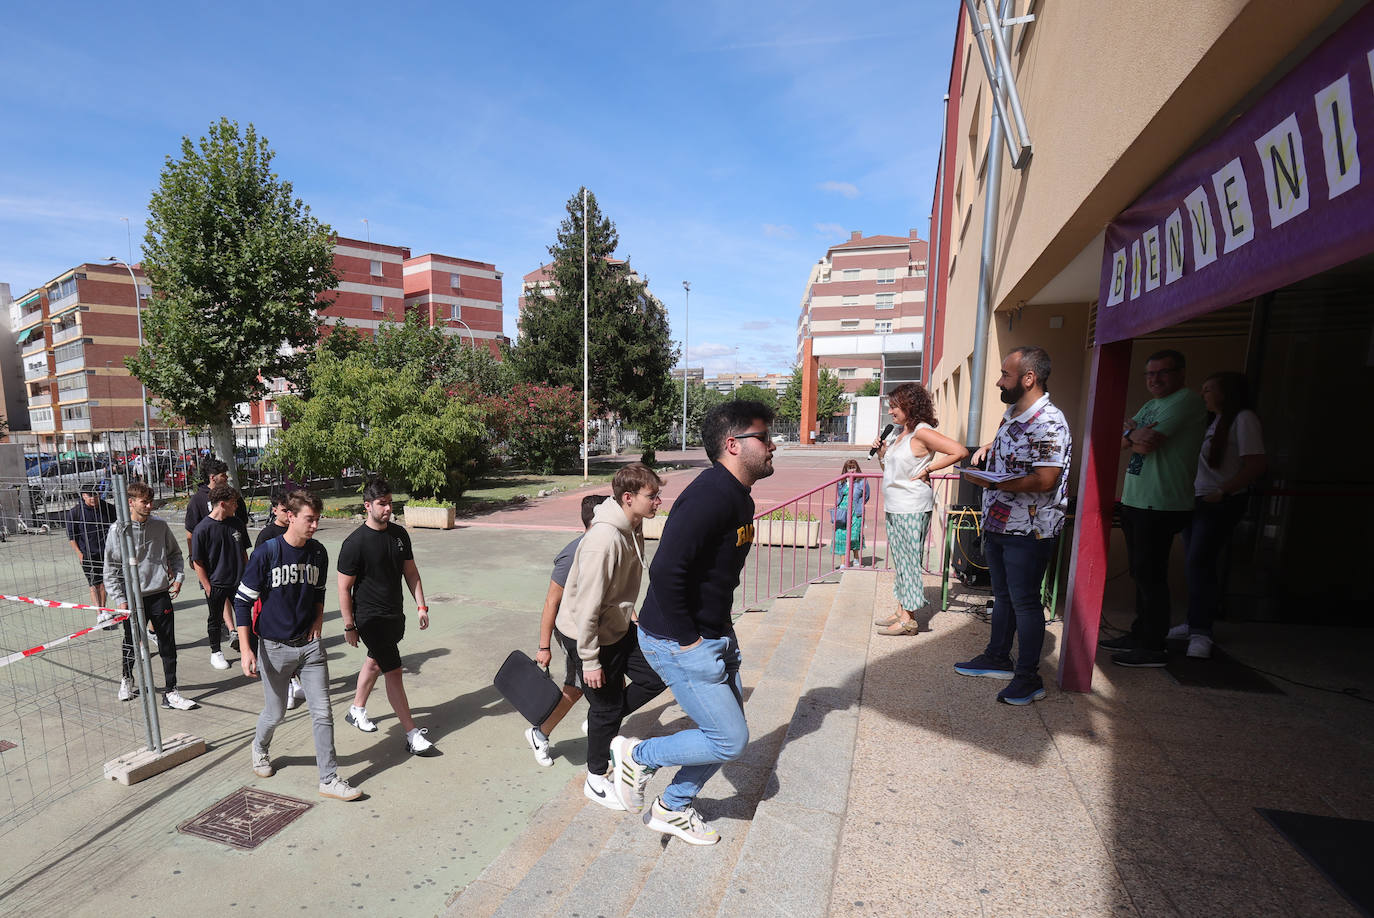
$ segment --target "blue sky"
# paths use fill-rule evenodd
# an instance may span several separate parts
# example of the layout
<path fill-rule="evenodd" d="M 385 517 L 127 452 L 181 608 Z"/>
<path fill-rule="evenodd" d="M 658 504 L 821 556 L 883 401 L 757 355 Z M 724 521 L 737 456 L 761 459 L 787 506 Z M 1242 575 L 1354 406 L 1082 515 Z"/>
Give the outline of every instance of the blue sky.
<path fill-rule="evenodd" d="M 430 4 L 264 3 L 18 4 L 5 13 L 6 76 L 0 87 L 6 141 L 0 148 L 0 277 L 18 295 L 74 264 L 128 254 L 124 216 L 131 221 L 137 260 L 148 199 L 166 157 L 221 116 L 255 125 L 276 151 L 275 167 L 319 218 L 344 235 L 492 262 L 503 272 L 506 332 L 515 335 L 520 278 L 544 260 L 567 201 L 585 182 L 620 231 L 620 249 L 667 305 L 678 342 L 683 335 L 683 280 L 691 281 L 690 358 L 709 372 L 784 371 L 793 363 L 797 312 L 810 265 L 850 232 L 927 235 L 944 91 L 959 4 L 880 0 L 862 5 L 709 1 L 686 3 Z"/>

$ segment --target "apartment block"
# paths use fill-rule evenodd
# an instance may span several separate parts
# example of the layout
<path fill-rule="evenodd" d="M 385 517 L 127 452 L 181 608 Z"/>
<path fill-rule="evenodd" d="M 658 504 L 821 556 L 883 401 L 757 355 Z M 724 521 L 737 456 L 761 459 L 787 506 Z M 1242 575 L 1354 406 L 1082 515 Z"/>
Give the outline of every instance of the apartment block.
<path fill-rule="evenodd" d="M 797 360 L 801 362 L 804 342 L 809 336 L 822 366 L 832 369 L 842 380 L 848 393 L 856 391 L 872 378 L 882 380 L 884 393 L 904 381 L 919 379 L 926 292 L 927 244 L 914 229 L 905 237 L 886 235 L 865 236 L 855 230 L 848 241 L 830 247 L 810 272 L 801 304 L 797 328 Z"/>
<path fill-rule="evenodd" d="M 466 337 L 473 346 L 483 346 L 499 359 L 501 342 L 506 341 L 503 332 L 502 274 L 493 264 L 432 253 L 405 259 L 403 269 L 404 305 L 407 313 L 420 312 L 431 326 L 442 327 L 446 334 Z"/>
<path fill-rule="evenodd" d="M 721 393 L 729 394 L 746 385 L 752 385 L 761 389 L 770 390 L 780 395 L 785 391 L 791 379 L 791 374 L 778 374 L 736 373 L 722 374 L 706 378 L 704 384 L 708 388 Z"/>
<path fill-rule="evenodd" d="M 329 324 L 339 320 L 349 326 L 365 332 L 373 331 L 383 322 L 404 322 L 406 308 L 403 278 L 405 261 L 411 256 L 408 248 L 342 237 L 337 237 L 334 246 L 334 269 L 338 279 L 337 286 L 321 296 L 333 301 L 320 312 Z"/>
<path fill-rule="evenodd" d="M 15 299 L 10 305 L 11 324 L 19 349 L 29 426 L 44 446 L 60 447 L 66 434 L 78 434 L 84 439 L 99 431 L 135 428 L 142 423 L 141 383 L 124 367 L 124 358 L 138 348 L 138 304 L 151 293 L 139 268 L 133 268 L 138 285 L 123 265 L 81 264 Z"/>

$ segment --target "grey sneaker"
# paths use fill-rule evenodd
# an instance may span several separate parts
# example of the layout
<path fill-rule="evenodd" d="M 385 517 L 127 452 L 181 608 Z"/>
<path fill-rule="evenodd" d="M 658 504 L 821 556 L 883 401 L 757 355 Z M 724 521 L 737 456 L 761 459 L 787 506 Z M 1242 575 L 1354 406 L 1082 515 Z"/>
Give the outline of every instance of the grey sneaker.
<path fill-rule="evenodd" d="M 717 843 L 721 838 L 712 827 L 690 806 L 680 811 L 674 811 L 663 807 L 660 800 L 656 798 L 642 820 L 651 829 L 661 832 L 675 835 L 690 844 L 703 846 Z"/>
<path fill-rule="evenodd" d="M 1190 631 L 1189 624 L 1185 622 L 1170 628 L 1166 635 L 1166 639 L 1189 639 Z"/>
<path fill-rule="evenodd" d="M 584 784 L 584 796 L 593 801 L 609 809 L 622 812 L 625 808 L 616 795 L 614 786 L 606 775 L 598 775 L 588 772 Z"/>
<path fill-rule="evenodd" d="M 353 801 L 361 797 L 362 792 L 348 784 L 346 780 L 336 775 L 332 780 L 319 784 L 319 792 L 320 796 L 346 801 Z"/>
<path fill-rule="evenodd" d="M 1194 634 L 1190 637 L 1186 654 L 1188 658 L 1207 659 L 1211 657 L 1213 644 L 1212 638 L 1205 634 Z"/>
<path fill-rule="evenodd" d="M 537 727 L 531 726 L 524 732 L 524 736 L 534 755 L 535 760 L 540 766 L 549 767 L 553 765 L 553 760 L 549 752 L 550 744 L 546 735 Z"/>
<path fill-rule="evenodd" d="M 656 769 L 650 768 L 635 761 L 632 752 L 639 742 L 624 736 L 616 736 L 610 745 L 611 769 L 610 778 L 615 789 L 617 798 L 627 812 L 637 814 L 643 811 L 645 787 Z"/>
<path fill-rule="evenodd" d="M 273 776 L 274 770 L 267 752 L 260 750 L 254 744 L 252 747 L 252 759 L 253 771 L 258 777 L 265 778 Z"/>

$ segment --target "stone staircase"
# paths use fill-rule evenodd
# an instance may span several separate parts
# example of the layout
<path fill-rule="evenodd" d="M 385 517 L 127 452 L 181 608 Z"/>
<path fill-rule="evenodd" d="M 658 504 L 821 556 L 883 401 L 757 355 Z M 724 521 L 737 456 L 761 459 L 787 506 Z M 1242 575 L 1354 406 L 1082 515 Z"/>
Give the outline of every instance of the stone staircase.
<path fill-rule="evenodd" d="M 448 902 L 446 915 L 539 918 L 549 916 L 662 918 L 709 915 L 756 915 L 823 916 L 828 912 L 835 861 L 846 807 L 877 578 L 872 572 L 846 572 L 840 582 L 811 585 L 803 597 L 778 599 L 768 612 L 745 614 L 736 625 L 743 655 L 742 679 L 751 738 L 745 754 L 712 777 L 696 805 L 723 837 L 714 847 L 695 847 L 647 829 L 638 817 L 611 811 L 587 800 L 580 791 L 584 773 L 579 768 L 562 793 L 538 810 L 527 829 L 475 880 Z M 628 719 L 623 732 L 638 737 L 669 733 L 690 725 L 669 695 Z M 664 774 L 650 782 L 649 793 L 663 789 Z"/>

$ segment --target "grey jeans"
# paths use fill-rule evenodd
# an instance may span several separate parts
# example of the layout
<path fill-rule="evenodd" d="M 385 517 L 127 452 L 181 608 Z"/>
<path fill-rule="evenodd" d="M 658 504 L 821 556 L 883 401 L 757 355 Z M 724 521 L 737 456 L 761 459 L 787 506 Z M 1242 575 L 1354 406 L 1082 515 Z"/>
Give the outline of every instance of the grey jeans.
<path fill-rule="evenodd" d="M 268 752 L 274 731 L 284 718 L 287 692 L 291 677 L 299 676 L 312 718 L 316 755 L 321 784 L 336 777 L 337 769 L 332 716 L 328 692 L 329 678 L 326 655 L 319 640 L 311 641 L 299 647 L 260 638 L 257 658 L 258 670 L 264 687 L 265 705 L 258 719 L 254 744 L 260 751 Z"/>

